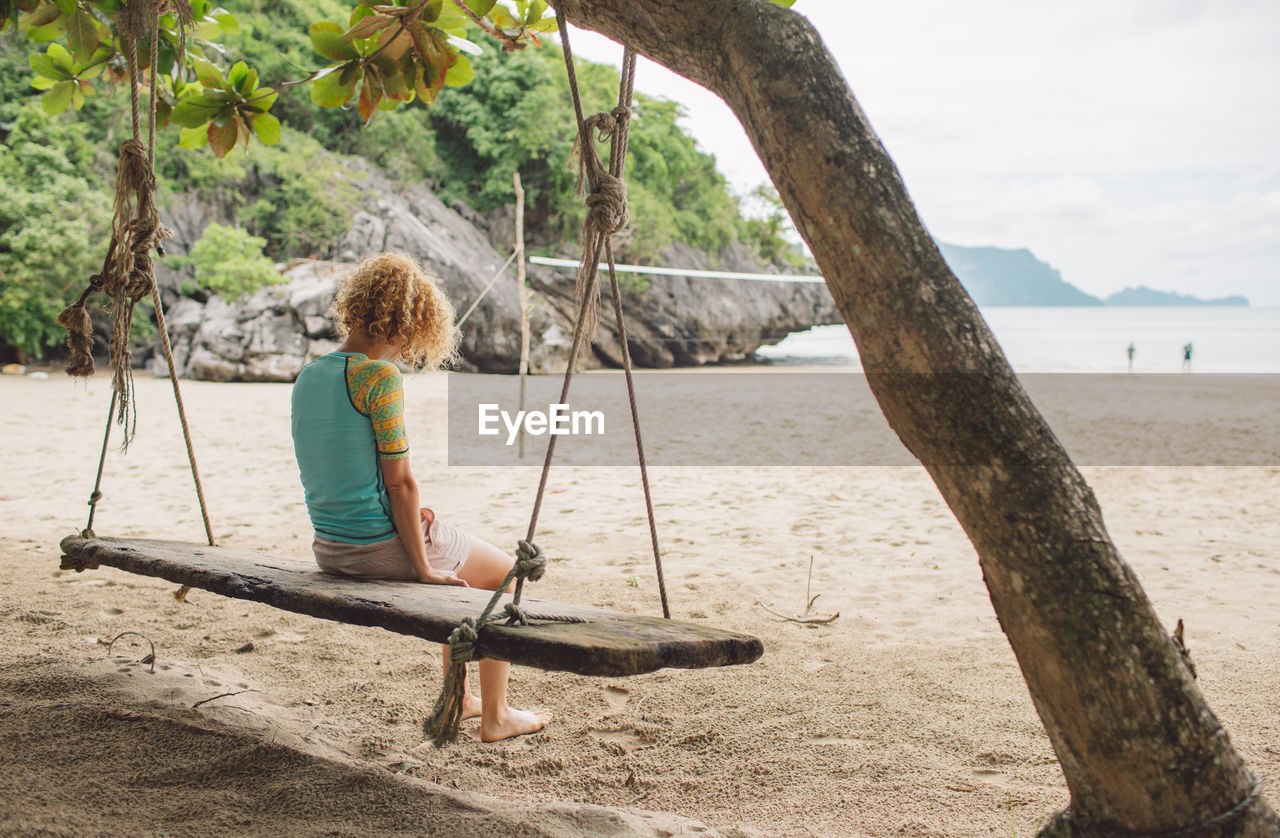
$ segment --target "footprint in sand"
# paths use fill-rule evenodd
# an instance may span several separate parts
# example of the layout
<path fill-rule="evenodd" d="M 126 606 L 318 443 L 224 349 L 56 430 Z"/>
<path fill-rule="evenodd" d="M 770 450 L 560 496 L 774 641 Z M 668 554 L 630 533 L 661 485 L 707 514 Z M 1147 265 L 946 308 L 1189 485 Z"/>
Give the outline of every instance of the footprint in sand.
<path fill-rule="evenodd" d="M 634 748 L 655 743 L 654 739 L 633 729 L 606 729 L 588 728 L 588 733 L 595 739 L 616 753 L 621 752 L 630 753 Z"/>
<path fill-rule="evenodd" d="M 605 688 L 604 692 L 604 696 L 611 709 L 616 711 L 624 708 L 629 699 L 629 691 L 621 687 L 610 686 Z"/>

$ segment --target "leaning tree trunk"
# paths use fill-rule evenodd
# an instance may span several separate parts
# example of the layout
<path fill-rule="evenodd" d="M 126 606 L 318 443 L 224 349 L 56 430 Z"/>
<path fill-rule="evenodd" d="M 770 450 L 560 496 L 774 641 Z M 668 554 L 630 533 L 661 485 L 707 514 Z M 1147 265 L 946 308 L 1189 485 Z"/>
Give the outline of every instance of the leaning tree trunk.
<path fill-rule="evenodd" d="M 799 230 L 812 250 L 859 349 L 873 391 L 891 426 L 930 473 L 978 552 L 990 596 L 1060 761 L 1072 801 L 1045 831 L 1055 835 L 1184 833 L 1198 837 L 1235 835 L 1277 836 L 1280 822 L 1265 802 L 1134 576 L 1110 540 L 1094 495 L 1022 388 L 974 305 L 948 267 L 915 212 L 901 179 L 816 32 L 803 17 L 762 0 L 552 0 L 575 24 L 606 34 L 720 95 L 742 122 Z"/>

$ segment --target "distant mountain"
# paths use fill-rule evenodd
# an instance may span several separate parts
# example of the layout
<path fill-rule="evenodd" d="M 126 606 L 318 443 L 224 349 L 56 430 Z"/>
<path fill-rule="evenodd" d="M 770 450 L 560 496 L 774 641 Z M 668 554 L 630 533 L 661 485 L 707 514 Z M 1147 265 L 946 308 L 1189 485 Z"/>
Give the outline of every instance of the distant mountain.
<path fill-rule="evenodd" d="M 1249 306 L 1248 298 L 1237 295 L 1211 299 L 1202 299 L 1197 297 L 1152 289 L 1144 286 L 1126 288 L 1110 295 L 1105 300 L 1106 305 L 1124 306 Z"/>
<path fill-rule="evenodd" d="M 1101 306 L 1104 302 L 1064 281 L 1058 271 L 1035 257 L 1028 249 L 1005 249 L 994 247 L 963 247 L 939 242 L 940 250 L 953 271 L 979 306 Z"/>

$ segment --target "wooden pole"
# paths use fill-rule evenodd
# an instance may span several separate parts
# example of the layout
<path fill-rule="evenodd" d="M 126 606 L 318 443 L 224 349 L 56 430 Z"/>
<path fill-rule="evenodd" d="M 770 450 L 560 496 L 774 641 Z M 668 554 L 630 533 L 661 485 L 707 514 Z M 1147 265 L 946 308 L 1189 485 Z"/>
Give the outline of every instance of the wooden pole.
<path fill-rule="evenodd" d="M 519 366 L 519 409 L 523 414 L 526 404 L 526 379 L 529 367 L 530 321 L 524 250 L 524 227 L 523 223 L 524 193 L 518 170 L 513 177 L 516 200 L 515 213 L 515 239 L 514 243 L 518 296 L 521 313 L 521 344 Z M 518 456 L 523 459 L 525 451 L 523 424 L 518 439 Z"/>

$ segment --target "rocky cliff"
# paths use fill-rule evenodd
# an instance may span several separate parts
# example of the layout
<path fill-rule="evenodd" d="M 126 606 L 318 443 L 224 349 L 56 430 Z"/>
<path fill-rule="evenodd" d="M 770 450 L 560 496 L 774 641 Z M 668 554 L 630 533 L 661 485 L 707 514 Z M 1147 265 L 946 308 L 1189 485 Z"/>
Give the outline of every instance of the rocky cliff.
<path fill-rule="evenodd" d="M 398 189 L 370 168 L 362 173 L 361 192 L 371 196 L 335 249 L 334 261 L 302 261 L 285 269 L 286 282 L 231 303 L 214 296 L 204 302 L 177 294 L 180 277 L 166 275 L 168 321 L 176 362 L 184 376 L 212 380 L 290 381 L 306 362 L 336 347 L 329 311 L 337 287 L 363 257 L 392 249 L 409 253 L 440 277 L 459 314 L 467 310 L 506 260 L 482 229 L 463 216 L 467 207 L 448 208 L 424 186 Z M 749 358 L 756 348 L 817 324 L 841 322 L 824 285 L 655 277 L 632 277 L 624 283 L 623 300 L 633 359 L 638 366 L 663 367 L 720 363 Z M 480 302 L 463 327 L 464 368 L 513 373 L 519 364 L 520 318 L 514 266 L 509 268 Z M 530 266 L 531 306 L 531 368 L 539 373 L 563 370 L 572 333 L 573 272 Z M 768 272 L 736 244 L 714 257 L 678 245 L 667 254 L 668 263 L 685 267 Z M 178 231 L 174 244 L 179 251 L 197 241 L 204 225 L 219 218 L 217 210 L 179 201 L 165 212 L 165 221 Z M 592 365 L 618 365 L 622 361 L 606 292 Z M 509 249 L 510 224 L 488 224 L 501 249 Z"/>

